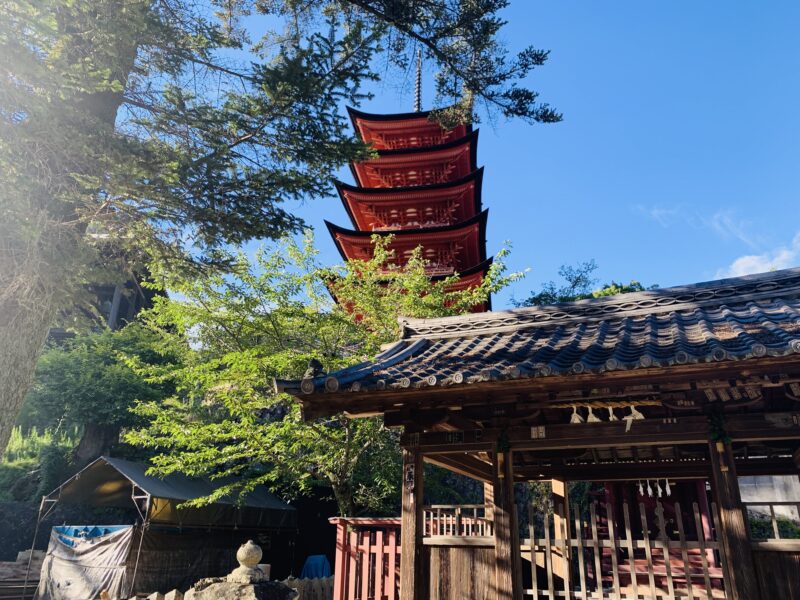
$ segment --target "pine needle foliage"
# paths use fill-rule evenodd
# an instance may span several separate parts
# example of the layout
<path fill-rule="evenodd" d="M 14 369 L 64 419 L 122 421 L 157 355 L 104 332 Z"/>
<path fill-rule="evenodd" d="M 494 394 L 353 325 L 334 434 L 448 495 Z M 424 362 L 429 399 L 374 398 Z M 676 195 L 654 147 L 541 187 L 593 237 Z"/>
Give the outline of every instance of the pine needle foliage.
<path fill-rule="evenodd" d="M 235 262 L 225 250 L 253 239 L 274 239 L 303 228 L 290 203 L 327 195 L 334 172 L 348 162 L 370 156 L 370 150 L 355 139 L 342 109 L 344 104 L 360 105 L 383 65 L 402 74 L 415 47 L 423 48 L 437 76 L 438 96 L 457 105 L 444 119 L 467 120 L 481 100 L 489 112 L 546 123 L 560 119 L 523 81 L 533 68 L 545 63 L 547 52 L 530 49 L 511 57 L 499 40 L 503 21 L 497 15 L 507 3 L 501 0 L 207 0 L 0 0 L 0 223 L 0 448 L 4 447 L 32 377 L 36 360 L 58 311 L 86 299 L 86 283 L 121 282 L 150 265 L 176 264 L 197 277 Z"/>

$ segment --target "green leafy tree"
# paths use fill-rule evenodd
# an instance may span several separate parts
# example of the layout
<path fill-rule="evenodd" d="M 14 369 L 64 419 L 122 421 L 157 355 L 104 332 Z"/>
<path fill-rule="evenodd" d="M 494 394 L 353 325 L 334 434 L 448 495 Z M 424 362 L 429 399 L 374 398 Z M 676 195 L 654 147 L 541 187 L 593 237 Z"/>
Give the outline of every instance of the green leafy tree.
<path fill-rule="evenodd" d="M 538 292 L 532 292 L 525 300 L 514 302 L 517 307 L 530 306 L 539 306 L 614 295 L 656 289 L 656 285 L 646 287 L 637 280 L 632 280 L 628 283 L 620 283 L 613 281 L 597 288 L 598 279 L 593 274 L 599 267 L 593 259 L 573 266 L 563 264 L 559 269 L 558 273 L 563 281 L 560 285 L 553 281 L 546 282 Z"/>
<path fill-rule="evenodd" d="M 170 358 L 161 351 L 159 338 L 152 332 L 136 324 L 131 324 L 118 331 L 107 330 L 74 338 L 63 345 L 50 348 L 40 357 L 33 382 L 18 422 L 23 430 L 79 431 L 80 440 L 72 450 L 72 467 L 78 469 L 101 454 L 107 454 L 119 441 L 121 431 L 138 423 L 139 419 L 129 411 L 136 401 L 158 401 L 170 391 L 166 387 L 148 382 L 127 364 L 128 356 L 156 364 L 164 364 Z"/>
<path fill-rule="evenodd" d="M 111 0 L 0 0 L 0 309 L 0 449 L 6 445 L 48 331 L 61 307 L 71 308 L 88 282 L 123 281 L 147 264 L 179 263 L 191 272 L 229 264 L 223 249 L 254 238 L 276 238 L 302 226 L 284 203 L 328 193 L 332 174 L 346 162 L 366 156 L 369 150 L 355 141 L 340 108 L 343 103 L 359 104 L 366 96 L 364 85 L 376 79 L 381 60 L 402 73 L 414 48 L 421 47 L 437 74 L 437 89 L 443 100 L 460 100 L 458 107 L 441 118 L 465 119 L 479 103 L 503 115 L 541 122 L 556 121 L 561 117 L 521 83 L 533 68 L 544 63 L 548 53 L 532 48 L 510 57 L 498 39 L 503 22 L 496 16 L 506 0 L 391 0 L 267 1 Z M 253 20 L 261 30 L 255 35 L 245 27 L 252 12 L 267 17 Z"/>
<path fill-rule="evenodd" d="M 486 300 L 489 293 L 517 276 L 504 274 L 501 259 L 478 290 L 446 291 L 447 282 L 430 283 L 418 251 L 405 268 L 392 267 L 388 241 L 377 238 L 374 260 L 351 262 L 336 270 L 320 269 L 309 237 L 302 246 L 288 240 L 271 252 L 259 252 L 252 262 L 240 254 L 232 275 L 193 281 L 178 288 L 181 299 L 158 298 L 154 309 L 144 318 L 180 359 L 176 364 L 151 365 L 139 360 L 131 363 L 153 382 L 173 384 L 177 393 L 163 402 L 142 402 L 135 411 L 150 424 L 129 434 L 127 440 L 161 452 L 152 462 L 157 473 L 181 472 L 190 475 L 237 476 L 236 482 L 220 488 L 216 496 L 247 491 L 262 483 L 290 494 L 302 492 L 313 486 L 330 486 L 342 515 L 385 511 L 399 481 L 397 433 L 386 429 L 380 419 L 349 419 L 344 415 L 304 423 L 297 402 L 272 388 L 271 378 L 301 378 L 308 368 L 328 371 L 354 364 L 372 356 L 381 344 L 398 338 L 398 315 L 431 316 L 453 314 Z M 332 288 L 340 303 L 333 303 L 328 288 Z"/>

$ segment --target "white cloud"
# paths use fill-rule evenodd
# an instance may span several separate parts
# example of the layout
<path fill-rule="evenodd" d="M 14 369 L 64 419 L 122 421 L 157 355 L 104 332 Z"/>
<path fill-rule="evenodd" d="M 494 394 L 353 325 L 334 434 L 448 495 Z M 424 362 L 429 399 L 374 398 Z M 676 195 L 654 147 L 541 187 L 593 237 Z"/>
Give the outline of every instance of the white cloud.
<path fill-rule="evenodd" d="M 753 249 L 759 249 L 759 240 L 748 232 L 749 226 L 747 221 L 736 218 L 735 213 L 730 210 L 723 209 L 716 212 L 706 221 L 708 226 L 723 239 L 737 239 Z"/>
<path fill-rule="evenodd" d="M 648 218 L 657 222 L 663 227 L 668 227 L 677 221 L 683 219 L 682 211 L 681 207 L 675 206 L 671 207 L 657 206 L 645 206 L 637 203 L 634 207 L 634 209 Z"/>
<path fill-rule="evenodd" d="M 737 258 L 728 266 L 717 271 L 716 278 L 735 277 L 798 266 L 800 262 L 800 233 L 799 231 L 788 245 L 778 247 L 760 254 L 743 255 Z"/>

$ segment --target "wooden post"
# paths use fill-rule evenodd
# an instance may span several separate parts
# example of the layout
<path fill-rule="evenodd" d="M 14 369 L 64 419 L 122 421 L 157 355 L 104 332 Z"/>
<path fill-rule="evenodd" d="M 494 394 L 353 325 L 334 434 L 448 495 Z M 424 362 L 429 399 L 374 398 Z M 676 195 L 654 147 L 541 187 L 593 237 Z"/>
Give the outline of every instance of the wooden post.
<path fill-rule="evenodd" d="M 555 537 L 560 538 L 564 537 L 564 531 L 568 540 L 570 530 L 568 485 L 566 481 L 562 479 L 553 479 L 551 482 Z M 566 580 L 569 574 L 569 569 L 570 553 L 568 549 L 566 554 L 561 548 L 557 547 L 553 549 L 553 558 L 552 567 L 554 574 Z M 570 548 L 567 544 L 566 548 Z"/>
<path fill-rule="evenodd" d="M 513 486 L 513 456 L 511 451 L 494 453 L 493 475 L 494 519 L 496 600 L 522 600 L 521 572 L 521 563 L 518 524 L 515 506 Z"/>
<path fill-rule="evenodd" d="M 333 600 L 347 600 L 347 574 L 346 570 L 349 558 L 349 551 L 347 535 L 348 524 L 346 518 L 341 518 L 336 521 L 336 526 L 337 530 L 336 537 L 336 550 L 334 580 L 334 591 Z"/>
<path fill-rule="evenodd" d="M 483 486 L 484 494 L 484 507 L 485 505 L 484 513 L 485 519 L 489 521 L 493 520 L 494 492 L 494 482 L 484 482 Z"/>
<path fill-rule="evenodd" d="M 726 592 L 731 600 L 759 600 L 760 593 L 754 565 L 753 554 L 747 524 L 743 510 L 731 444 L 720 441 L 708 444 L 712 467 L 712 488 L 719 510 L 720 521 L 717 535 L 722 550 Z"/>
<path fill-rule="evenodd" d="M 403 459 L 402 507 L 400 580 L 400 600 L 425 600 L 424 596 L 426 587 L 424 580 L 425 576 L 423 560 L 423 473 L 423 457 L 421 452 L 414 448 L 403 448 Z"/>

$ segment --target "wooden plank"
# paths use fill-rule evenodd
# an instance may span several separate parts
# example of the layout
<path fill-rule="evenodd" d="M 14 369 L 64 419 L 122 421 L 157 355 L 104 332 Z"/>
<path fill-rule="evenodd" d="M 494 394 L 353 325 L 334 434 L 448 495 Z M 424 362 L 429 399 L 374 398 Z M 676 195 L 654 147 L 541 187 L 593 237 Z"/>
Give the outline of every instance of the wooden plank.
<path fill-rule="evenodd" d="M 594 447 L 598 448 L 708 443 L 708 422 L 705 416 L 678 417 L 669 423 L 659 419 L 650 419 L 634 422 L 630 430 L 626 432 L 627 422 L 613 422 L 583 423 L 579 428 L 571 424 L 559 424 L 547 425 L 543 431 L 544 437 L 532 437 L 531 428 L 516 426 L 505 429 L 478 429 L 455 432 L 431 431 L 418 434 L 418 438 L 405 434 L 401 439 L 401 446 L 418 441 L 418 448 L 427 454 L 458 454 L 468 451 L 490 451 L 501 437 L 508 440 L 513 450 L 546 450 Z M 734 441 L 792 440 L 800 436 L 800 427 L 793 412 L 734 415 L 726 416 L 726 428 Z"/>
<path fill-rule="evenodd" d="M 347 522 L 340 521 L 336 525 L 337 530 L 336 535 L 336 549 L 334 579 L 334 593 L 333 600 L 347 600 L 346 578 L 349 550 L 347 540 Z"/>
<path fill-rule="evenodd" d="M 594 559 L 594 572 L 595 586 L 598 598 L 604 598 L 602 581 L 601 552 L 601 547 L 599 543 L 596 509 L 595 502 L 591 502 L 590 507 L 591 543 L 593 549 Z"/>
<path fill-rule="evenodd" d="M 708 556 L 705 536 L 700 515 L 699 506 L 697 502 L 693 502 L 693 513 L 698 540 L 700 548 L 701 563 L 703 571 L 704 582 L 706 590 L 706 596 L 707 600 L 712 600 L 712 593 L 711 582 L 709 574 Z"/>
<path fill-rule="evenodd" d="M 626 545 L 628 553 L 628 559 L 631 576 L 631 585 L 634 598 L 638 599 L 638 580 L 635 567 L 635 555 L 629 511 L 629 507 L 627 502 L 623 502 L 623 514 L 626 533 Z"/>
<path fill-rule="evenodd" d="M 677 523 L 680 548 L 687 588 L 687 596 L 688 600 L 695 600 L 691 572 L 688 555 L 688 549 L 683 520 L 683 514 L 679 502 L 675 502 L 674 507 L 677 518 Z"/>
<path fill-rule="evenodd" d="M 358 534 L 355 530 L 350 532 L 349 551 L 350 549 L 348 573 L 348 582 L 346 600 L 349 600 L 356 597 L 357 591 L 358 562 L 359 558 L 358 545 Z"/>
<path fill-rule="evenodd" d="M 431 536 L 423 539 L 423 545 L 428 546 L 466 547 L 495 547 L 495 538 L 492 536 Z"/>
<path fill-rule="evenodd" d="M 397 539 L 398 529 L 394 528 L 389 530 L 389 537 L 387 553 L 387 567 L 385 588 L 387 592 L 388 600 L 397 600 L 397 583 L 398 579 L 397 574 L 397 554 L 398 550 L 397 545 Z"/>
<path fill-rule="evenodd" d="M 360 594 L 359 598 L 362 600 L 367 600 L 370 598 L 371 552 L 371 530 L 364 530 L 360 532 L 361 542 L 359 546 L 360 564 Z"/>
<path fill-rule="evenodd" d="M 572 597 L 571 570 L 571 548 L 569 544 L 569 537 L 567 523 L 565 518 L 558 518 L 554 520 L 557 527 L 556 532 L 558 538 L 558 545 L 563 572 L 564 588 L 568 598 Z M 568 514 L 565 508 L 563 514 Z"/>
<path fill-rule="evenodd" d="M 648 576 L 648 582 L 650 593 L 650 598 L 653 600 L 657 600 L 652 557 L 652 551 L 645 507 L 643 503 L 639 503 L 639 507 L 644 545 L 645 555 L 647 563 L 646 567 Z"/>
<path fill-rule="evenodd" d="M 374 565 L 374 598 L 377 600 L 382 600 L 384 595 L 385 573 L 385 555 L 386 549 L 383 530 L 377 530 L 376 535 Z"/>
<path fill-rule="evenodd" d="M 425 573 L 423 561 L 423 546 L 422 542 L 423 522 L 423 455 L 417 448 L 403 448 L 403 480 L 401 484 L 402 527 L 400 568 L 401 572 L 400 591 L 401 600 L 424 600 L 424 581 Z"/>
<path fill-rule="evenodd" d="M 553 574 L 553 560 L 551 547 L 550 528 L 549 516 L 545 515 L 544 520 L 545 546 L 545 569 L 547 577 L 547 588 L 548 597 L 552 599 L 556 597 L 555 592 Z"/>
<path fill-rule="evenodd" d="M 529 533 L 529 540 L 531 556 L 531 576 L 533 596 L 533 600 L 539 600 L 538 579 L 537 575 L 535 526 L 533 504 L 528 504 L 528 513 L 529 525 L 528 529 Z"/>
<path fill-rule="evenodd" d="M 612 579 L 613 591 L 610 598 L 620 599 L 620 585 L 617 550 L 618 546 L 618 538 L 616 530 L 616 522 L 611 503 L 606 503 L 606 513 L 608 525 L 609 538 L 612 543 L 611 559 L 612 563 Z"/>
<path fill-rule="evenodd" d="M 800 600 L 800 556 L 800 552 L 756 551 L 754 557 L 762 598 L 786 600 Z"/>
<path fill-rule="evenodd" d="M 588 600 L 587 595 L 587 588 L 585 568 L 585 562 L 583 542 L 583 526 L 578 505 L 576 503 L 573 507 L 573 512 L 575 521 L 574 534 L 577 544 L 577 548 L 580 590 L 581 600 Z"/>
<path fill-rule="evenodd" d="M 670 600 L 675 600 L 675 592 L 671 566 L 671 558 L 669 544 L 669 539 L 666 532 L 666 522 L 664 516 L 663 504 L 659 501 L 656 502 L 656 518 L 659 529 L 659 535 L 656 544 L 660 547 L 665 565 L 665 573 L 667 581 L 667 598 Z"/>

